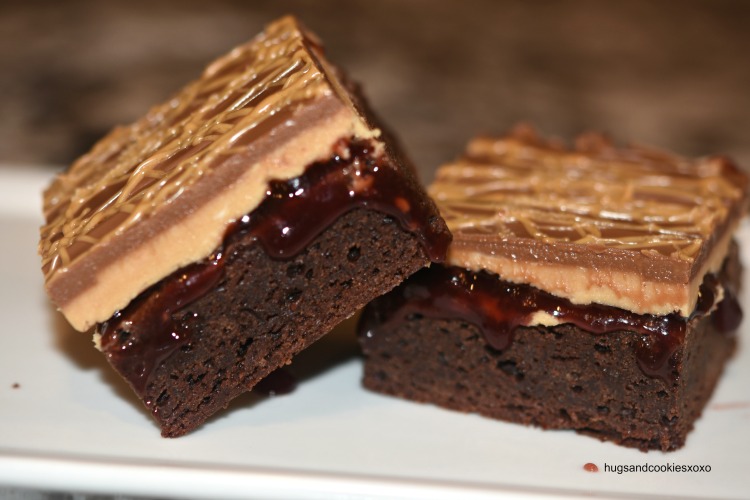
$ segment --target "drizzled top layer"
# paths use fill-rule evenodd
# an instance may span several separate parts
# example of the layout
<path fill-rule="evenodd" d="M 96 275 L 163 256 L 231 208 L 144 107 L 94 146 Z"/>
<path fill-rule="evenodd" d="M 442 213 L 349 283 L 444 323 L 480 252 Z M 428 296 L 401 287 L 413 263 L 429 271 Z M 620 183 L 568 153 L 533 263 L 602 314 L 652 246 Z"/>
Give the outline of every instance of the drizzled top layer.
<path fill-rule="evenodd" d="M 447 259 L 450 264 L 474 270 L 486 269 L 516 283 L 527 283 L 577 303 L 598 303 L 616 306 L 639 313 L 665 314 L 677 311 L 686 316 L 692 313 L 704 275 L 719 268 L 737 221 L 747 208 L 747 177 L 722 156 L 694 160 L 643 148 L 616 148 L 600 134 L 582 135 L 571 150 L 559 143 L 541 139 L 528 127 L 521 127 L 505 138 L 479 138 L 471 141 L 463 158 L 440 168 L 430 191 L 455 237 Z"/>
<path fill-rule="evenodd" d="M 300 175 L 307 164 L 327 158 L 336 140 L 349 137 L 372 138 L 380 134 L 365 123 L 324 58 L 319 41 L 303 30 L 294 18 L 287 17 L 270 24 L 262 34 L 212 63 L 196 82 L 191 83 L 165 103 L 150 110 L 145 117 L 129 126 L 116 128 L 54 181 L 44 194 L 45 225 L 41 229 L 39 249 L 49 295 L 75 327 L 82 330 L 109 317 L 147 287 L 182 266 L 205 257 L 218 245 L 228 224 L 254 209 L 261 202 L 270 179 L 287 179 Z M 137 277 L 131 269 L 140 269 Z"/>

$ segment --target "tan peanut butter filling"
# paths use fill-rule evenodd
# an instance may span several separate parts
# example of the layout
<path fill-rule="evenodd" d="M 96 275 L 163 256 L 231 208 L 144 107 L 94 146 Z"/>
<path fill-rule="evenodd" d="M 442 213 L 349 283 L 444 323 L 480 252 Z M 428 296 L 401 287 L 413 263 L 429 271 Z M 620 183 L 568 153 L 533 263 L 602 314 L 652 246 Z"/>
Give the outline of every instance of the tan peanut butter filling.
<path fill-rule="evenodd" d="M 380 131 L 369 127 L 323 57 L 320 42 L 302 29 L 294 18 L 287 17 L 270 24 L 262 34 L 212 63 L 198 80 L 188 85 L 167 102 L 150 110 L 145 117 L 129 126 L 116 128 L 54 181 L 44 194 L 45 225 L 41 229 L 39 249 L 49 295 L 73 326 L 81 331 L 109 318 L 145 289 L 181 267 L 206 257 L 220 245 L 228 224 L 257 208 L 265 196 L 269 180 L 294 178 L 302 174 L 308 164 L 329 158 L 338 139 L 379 137 Z"/>
<path fill-rule="evenodd" d="M 686 317 L 693 311 L 705 273 L 718 271 L 725 257 L 732 234 L 747 207 L 747 178 L 726 159 L 717 157 L 694 160 L 642 148 L 616 148 L 600 135 L 583 135 L 572 150 L 540 138 L 529 128 L 520 127 L 505 139 L 479 138 L 471 141 L 463 158 L 440 168 L 429 190 L 454 236 L 447 263 L 473 270 L 486 269 L 511 282 L 529 284 L 577 304 L 598 303 L 622 308 L 641 314 L 665 314 L 677 312 Z"/>

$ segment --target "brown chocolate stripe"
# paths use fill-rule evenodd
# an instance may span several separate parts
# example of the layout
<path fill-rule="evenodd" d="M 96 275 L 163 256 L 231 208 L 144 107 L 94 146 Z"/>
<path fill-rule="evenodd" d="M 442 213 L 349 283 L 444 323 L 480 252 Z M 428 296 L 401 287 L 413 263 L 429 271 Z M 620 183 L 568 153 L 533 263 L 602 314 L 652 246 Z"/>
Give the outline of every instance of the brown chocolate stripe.
<path fill-rule="evenodd" d="M 175 199 L 232 155 L 245 152 L 243 148 L 259 138 L 277 123 L 282 110 L 293 110 L 314 98 L 331 93 L 330 87 L 309 51 L 314 49 L 314 39 L 304 33 L 292 18 L 286 18 L 269 26 L 263 35 L 234 50 L 208 67 L 200 79 L 189 85 L 163 105 L 153 108 L 143 119 L 128 127 L 117 128 L 54 182 L 45 194 L 45 213 L 47 222 L 41 231 L 40 252 L 47 281 L 85 255 L 95 245 L 106 240 L 117 231 L 123 231 L 155 213 L 164 203 Z"/>
<path fill-rule="evenodd" d="M 465 157 L 440 169 L 429 192 L 439 201 L 444 215 L 460 241 L 464 236 L 493 234 L 500 238 L 520 238 L 545 242 L 569 242 L 613 248 L 652 251 L 680 260 L 695 260 L 707 240 L 736 212 L 736 204 L 743 199 L 746 180 L 731 163 L 722 158 L 710 158 L 694 161 L 673 157 L 659 161 L 653 160 L 655 156 L 636 149 L 620 150 L 605 146 L 598 155 L 543 147 L 511 137 L 506 139 L 476 139 L 470 144 Z"/>
<path fill-rule="evenodd" d="M 308 128 L 340 111 L 340 103 L 333 97 L 328 97 L 301 108 L 292 116 L 298 127 L 287 127 L 279 128 L 274 135 L 267 134 L 256 139 L 252 147 L 233 157 L 225 157 L 223 164 L 215 164 L 211 175 L 204 175 L 201 183 L 175 197 L 159 211 L 152 213 L 147 224 L 121 224 L 117 227 L 107 228 L 111 231 L 116 229 L 122 236 L 116 245 L 101 245 L 97 252 L 89 252 L 86 259 L 76 263 L 85 271 L 78 272 L 75 279 L 69 279 L 64 273 L 48 285 L 59 304 L 64 304 L 92 286 L 97 278 L 97 270 L 131 252 L 135 247 L 148 241 L 191 214 L 193 207 L 200 206 L 222 194 L 222 186 L 236 181 L 245 171 L 245 165 L 255 163 L 297 133 L 298 128 Z"/>
<path fill-rule="evenodd" d="M 470 143 L 464 157 L 440 168 L 429 192 L 436 200 L 454 236 L 453 247 L 493 255 L 498 254 L 559 264 L 635 269 L 650 280 L 688 282 L 702 266 L 716 243 L 726 238 L 747 206 L 747 179 L 727 158 L 715 157 L 693 160 L 643 148 L 616 148 L 601 135 L 591 134 L 581 137 L 574 149 L 567 149 L 556 142 L 543 140 L 528 129 L 522 128 L 505 138 L 477 138 Z"/>
<path fill-rule="evenodd" d="M 44 208 L 46 223 L 42 228 L 39 247 L 48 295 L 75 328 L 83 330 L 109 317 L 150 286 L 177 269 L 207 257 L 218 246 L 225 227 L 259 206 L 271 180 L 292 178 L 302 174 L 306 165 L 327 158 L 336 141 L 353 137 L 365 140 L 378 138 L 380 131 L 367 123 L 338 81 L 338 71 L 326 62 L 319 41 L 290 16 L 268 25 L 264 33 L 211 64 L 198 80 L 130 126 L 117 128 L 55 180 L 45 193 Z M 134 267 L 142 270 L 135 276 L 130 271 Z"/>

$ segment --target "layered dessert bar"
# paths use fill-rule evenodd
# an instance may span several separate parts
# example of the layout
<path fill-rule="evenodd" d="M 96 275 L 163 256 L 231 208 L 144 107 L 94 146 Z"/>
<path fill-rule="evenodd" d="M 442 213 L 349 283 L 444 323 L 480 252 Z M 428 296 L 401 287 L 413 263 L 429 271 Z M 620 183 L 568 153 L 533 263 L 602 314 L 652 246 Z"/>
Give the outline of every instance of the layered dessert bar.
<path fill-rule="evenodd" d="M 436 208 L 418 182 L 415 171 L 366 106 L 356 87 L 325 59 L 321 43 L 289 16 L 268 25 L 263 33 L 210 64 L 200 78 L 129 126 L 116 128 L 51 184 L 44 194 L 44 223 L 39 247 L 49 296 L 76 330 L 93 329 L 96 345 L 144 402 L 161 427 L 163 436 L 176 437 L 194 429 L 236 396 L 253 388 L 259 381 L 368 302 L 430 262 L 442 260 L 451 237 Z"/>
<path fill-rule="evenodd" d="M 463 157 L 439 169 L 430 190 L 454 236 L 445 264 L 420 271 L 390 293 L 368 305 L 360 322 L 360 338 L 366 356 L 364 385 L 374 391 L 548 429 L 570 429 L 636 448 L 670 450 L 681 447 L 706 403 L 736 343 L 733 334 L 742 319 L 737 300 L 741 269 L 733 234 L 748 205 L 748 178 L 724 157 L 691 159 L 643 148 L 619 148 L 597 133 L 580 137 L 573 149 L 538 137 L 532 129 L 521 127 L 506 137 L 472 139 Z"/>

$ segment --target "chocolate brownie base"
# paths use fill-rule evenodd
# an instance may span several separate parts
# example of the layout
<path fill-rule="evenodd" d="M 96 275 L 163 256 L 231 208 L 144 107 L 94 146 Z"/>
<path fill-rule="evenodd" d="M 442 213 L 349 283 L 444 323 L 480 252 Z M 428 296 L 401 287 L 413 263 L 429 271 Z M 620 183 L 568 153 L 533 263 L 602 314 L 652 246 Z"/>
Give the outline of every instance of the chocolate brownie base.
<path fill-rule="evenodd" d="M 163 437 L 176 437 L 189 432 L 238 395 L 249 390 L 274 369 L 289 362 L 293 356 L 377 296 L 389 290 L 429 261 L 422 246 L 412 234 L 402 229 L 394 219 L 376 211 L 358 208 L 341 217 L 292 260 L 270 259 L 255 237 L 241 232 L 230 238 L 224 249 L 225 266 L 221 281 L 209 291 L 173 316 L 177 332 L 188 332 L 187 341 L 154 367 L 143 390 L 136 389 L 162 428 Z M 112 365 L 128 379 L 131 375 L 123 365 L 132 358 L 109 356 Z"/>
<path fill-rule="evenodd" d="M 495 418 L 550 429 L 568 429 L 643 450 L 656 449 L 667 451 L 681 447 L 710 396 L 727 360 L 735 349 L 735 337 L 721 332 L 721 319 L 714 313 L 689 320 L 683 344 L 674 355 L 672 381 L 646 375 L 638 365 L 634 350 L 642 335 L 631 331 L 622 331 L 611 334 L 594 334 L 569 324 L 552 327 L 518 327 L 510 346 L 501 352 L 488 346 L 481 330 L 471 322 L 454 319 L 439 319 L 413 314 L 394 329 L 386 328 L 360 337 L 366 358 L 364 385 L 371 390 L 466 412 L 474 412 Z M 741 270 L 735 247 L 722 272 L 736 290 L 739 286 Z M 371 321 L 377 301 L 363 315 L 363 322 Z"/>

